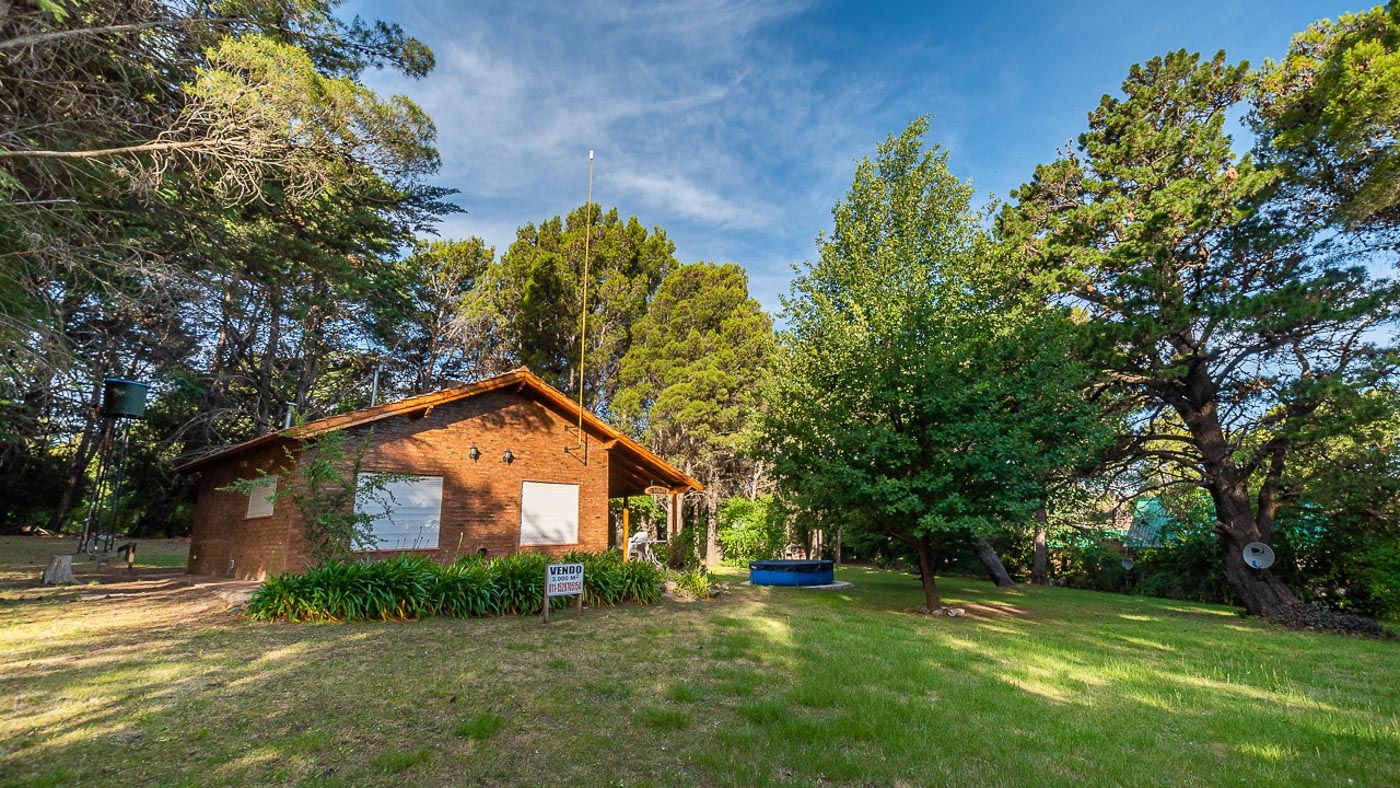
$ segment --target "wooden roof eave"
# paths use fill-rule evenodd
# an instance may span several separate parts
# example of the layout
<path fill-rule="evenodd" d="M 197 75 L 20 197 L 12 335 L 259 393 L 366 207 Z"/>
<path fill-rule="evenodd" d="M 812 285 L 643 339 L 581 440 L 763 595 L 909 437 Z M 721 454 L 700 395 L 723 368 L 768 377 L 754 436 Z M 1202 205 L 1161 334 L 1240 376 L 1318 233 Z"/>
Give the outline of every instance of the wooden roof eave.
<path fill-rule="evenodd" d="M 661 461 L 648 451 L 644 454 L 634 451 L 632 446 L 617 442 L 610 447 L 610 463 L 615 463 L 621 460 L 629 469 L 629 476 L 646 486 L 656 484 L 667 487 L 669 492 L 678 493 L 704 490 L 703 485 L 669 464 Z"/>

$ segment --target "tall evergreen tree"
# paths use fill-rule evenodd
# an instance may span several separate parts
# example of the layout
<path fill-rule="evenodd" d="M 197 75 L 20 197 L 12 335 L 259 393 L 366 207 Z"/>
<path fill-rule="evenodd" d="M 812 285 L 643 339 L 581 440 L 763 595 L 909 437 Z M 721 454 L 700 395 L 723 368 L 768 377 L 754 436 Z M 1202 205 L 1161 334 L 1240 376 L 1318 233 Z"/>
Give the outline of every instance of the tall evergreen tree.
<path fill-rule="evenodd" d="M 1213 500 L 1226 576 L 1239 599 L 1254 613 L 1277 613 L 1296 602 L 1295 596 L 1273 573 L 1248 568 L 1241 551 L 1250 541 L 1268 542 L 1280 508 L 1296 500 L 1303 489 L 1286 483 L 1290 458 L 1379 414 L 1367 392 L 1388 387 L 1397 369 L 1393 335 L 1400 290 L 1393 280 L 1373 278 L 1362 261 L 1346 258 L 1344 240 L 1306 223 L 1294 223 L 1271 202 L 1287 172 L 1235 154 L 1225 128 L 1228 114 L 1245 96 L 1251 78 L 1246 64 L 1227 64 L 1223 52 L 1207 60 L 1180 50 L 1132 68 L 1119 96 L 1104 96 L 1075 152 L 1037 169 L 1034 179 L 1015 194 L 1019 204 L 1001 216 L 1001 227 L 1044 282 L 1087 315 L 1083 355 L 1110 389 L 1141 403 L 1132 438 L 1137 457 L 1163 464 L 1177 478 L 1206 489 Z"/>
<path fill-rule="evenodd" d="M 701 262 L 673 269 L 661 284 L 646 313 L 633 327 L 633 342 L 620 364 L 618 389 L 611 409 L 633 434 L 704 482 L 712 514 L 723 496 L 752 490 L 754 475 L 762 472 L 745 453 L 750 416 L 757 407 L 763 371 L 774 344 L 771 320 L 748 292 L 746 271 L 738 265 Z"/>
<path fill-rule="evenodd" d="M 375 95 L 358 79 L 365 68 L 383 65 L 417 77 L 432 69 L 432 52 L 391 24 L 340 20 L 330 0 L 246 0 L 207 2 L 16 3 L 0 20 L 0 203 L 0 392 L 0 475 L 13 480 L 63 467 L 61 491 L 23 513 L 8 507 L 2 516 L 33 523 L 42 509 L 56 526 L 79 498 L 96 445 L 98 391 L 107 373 L 156 381 L 161 433 L 141 431 L 132 464 L 165 476 L 149 480 L 149 489 L 179 493 L 167 472 L 173 453 L 257 434 L 278 425 L 289 401 L 313 413 L 341 406 L 347 377 L 365 371 L 357 356 L 369 337 L 366 317 L 387 302 L 380 265 L 446 206 L 443 191 L 420 183 L 437 165 L 433 124 L 411 100 Z"/>
<path fill-rule="evenodd" d="M 509 249 L 486 273 L 469 301 L 465 319 L 480 327 L 484 336 L 495 345 L 480 350 L 481 355 L 507 365 L 523 364 L 558 388 L 577 393 L 581 330 L 586 330 L 586 354 L 583 381 L 586 406 L 606 414 L 617 384 L 617 368 L 630 346 L 632 328 L 646 312 L 648 302 L 668 272 L 675 267 L 674 245 L 658 226 L 649 231 L 634 217 L 622 220 L 616 208 L 606 211 L 593 204 L 538 224 L 523 225 Z M 583 281 L 585 239 L 589 256 L 586 308 Z M 581 324 L 581 314 L 587 313 L 587 329 Z"/>
<path fill-rule="evenodd" d="M 1400 226 L 1400 3 L 1393 2 L 1363 13 L 1342 15 L 1338 20 L 1321 20 L 1295 36 L 1286 59 L 1266 64 L 1253 97 L 1256 109 L 1254 127 L 1260 134 L 1260 159 L 1279 166 L 1288 175 L 1281 183 L 1295 211 L 1303 214 L 1305 221 L 1319 218 L 1351 231 L 1380 231 L 1382 242 L 1394 247 Z"/>

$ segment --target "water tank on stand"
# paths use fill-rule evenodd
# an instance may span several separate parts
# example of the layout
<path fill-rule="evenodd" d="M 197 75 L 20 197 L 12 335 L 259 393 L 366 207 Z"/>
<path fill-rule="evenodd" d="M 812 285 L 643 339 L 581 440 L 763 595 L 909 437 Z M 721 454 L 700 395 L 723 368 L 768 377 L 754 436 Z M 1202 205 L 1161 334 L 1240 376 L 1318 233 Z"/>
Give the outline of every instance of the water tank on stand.
<path fill-rule="evenodd" d="M 103 380 L 104 387 L 102 405 L 102 415 L 114 418 L 143 418 L 146 408 L 146 400 L 149 386 L 143 383 L 116 378 L 107 378 Z"/>

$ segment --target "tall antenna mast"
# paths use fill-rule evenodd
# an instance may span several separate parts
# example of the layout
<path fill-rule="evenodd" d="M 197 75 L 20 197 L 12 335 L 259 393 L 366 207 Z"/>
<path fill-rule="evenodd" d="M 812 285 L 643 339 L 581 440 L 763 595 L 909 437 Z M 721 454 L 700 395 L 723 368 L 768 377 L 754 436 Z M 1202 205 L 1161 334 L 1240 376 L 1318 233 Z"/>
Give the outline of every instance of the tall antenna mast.
<path fill-rule="evenodd" d="M 578 373 L 578 398 L 579 402 L 578 433 L 579 445 L 583 444 L 583 421 L 585 377 L 586 337 L 586 323 L 588 304 L 588 292 L 591 226 L 591 190 L 594 167 L 594 151 L 589 149 L 589 171 L 587 193 L 585 208 L 585 245 L 583 263 L 583 278 L 580 339 L 580 363 Z"/>

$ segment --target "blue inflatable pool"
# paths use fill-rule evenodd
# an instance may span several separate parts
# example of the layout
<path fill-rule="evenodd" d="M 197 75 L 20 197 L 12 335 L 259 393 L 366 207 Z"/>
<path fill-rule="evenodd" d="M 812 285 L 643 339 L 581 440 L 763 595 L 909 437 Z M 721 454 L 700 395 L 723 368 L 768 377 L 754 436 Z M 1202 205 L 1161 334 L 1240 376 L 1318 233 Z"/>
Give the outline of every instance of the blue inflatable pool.
<path fill-rule="evenodd" d="M 829 560 L 766 560 L 750 562 L 750 584 L 755 585 L 780 586 L 809 586 L 828 585 L 834 583 L 834 563 Z"/>

